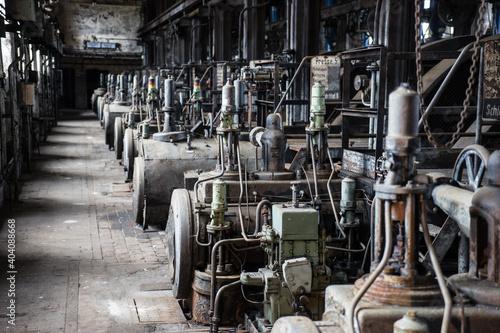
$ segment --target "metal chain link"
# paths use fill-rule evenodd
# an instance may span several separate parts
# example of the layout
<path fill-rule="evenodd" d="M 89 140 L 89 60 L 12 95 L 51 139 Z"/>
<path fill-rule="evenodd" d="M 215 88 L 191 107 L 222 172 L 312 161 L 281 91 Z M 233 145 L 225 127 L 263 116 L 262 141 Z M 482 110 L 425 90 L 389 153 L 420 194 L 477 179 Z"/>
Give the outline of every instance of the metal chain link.
<path fill-rule="evenodd" d="M 472 64 L 470 68 L 470 74 L 468 80 L 468 87 L 466 90 L 466 97 L 463 103 L 463 109 L 460 114 L 460 120 L 457 124 L 457 130 L 452 136 L 452 140 L 443 145 L 437 143 L 432 133 L 427 120 L 428 115 L 425 114 L 423 107 L 424 103 L 423 94 L 422 68 L 421 45 L 420 24 L 421 26 L 421 0 L 415 0 L 415 45 L 416 65 L 417 87 L 417 92 L 420 98 L 420 108 L 425 132 L 430 143 L 437 149 L 450 148 L 457 142 L 460 137 L 460 133 L 463 129 L 465 125 L 465 120 L 468 115 L 468 109 L 470 105 L 470 101 L 473 91 L 473 87 L 475 83 L 475 77 L 477 70 L 477 65 L 479 54 L 479 42 L 481 35 L 482 26 L 484 22 L 484 14 L 486 10 L 486 0 L 481 0 L 479 11 L 479 15 L 477 23 L 477 28 L 475 32 L 475 40 L 473 46 Z"/>

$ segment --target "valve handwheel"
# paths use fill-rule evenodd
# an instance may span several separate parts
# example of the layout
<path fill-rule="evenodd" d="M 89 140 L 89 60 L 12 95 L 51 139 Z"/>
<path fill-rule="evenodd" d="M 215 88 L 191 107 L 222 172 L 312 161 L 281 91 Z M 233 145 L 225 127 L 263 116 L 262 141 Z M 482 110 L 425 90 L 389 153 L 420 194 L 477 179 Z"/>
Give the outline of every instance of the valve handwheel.
<path fill-rule="evenodd" d="M 462 150 L 458 157 L 453 170 L 453 179 L 459 183 L 461 187 L 474 191 L 479 187 L 480 187 L 487 168 L 487 162 L 490 155 L 486 148 L 480 145 L 475 144 L 468 146 Z"/>

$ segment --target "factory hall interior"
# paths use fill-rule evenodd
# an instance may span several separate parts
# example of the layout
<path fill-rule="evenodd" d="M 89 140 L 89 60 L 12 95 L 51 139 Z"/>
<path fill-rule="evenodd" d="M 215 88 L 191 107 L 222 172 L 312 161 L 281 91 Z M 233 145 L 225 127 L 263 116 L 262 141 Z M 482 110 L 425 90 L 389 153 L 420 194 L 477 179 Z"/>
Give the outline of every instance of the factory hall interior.
<path fill-rule="evenodd" d="M 0 0 L 0 332 L 136 333 L 386 333 L 495 333 L 500 331 L 500 1 L 482 0 Z"/>

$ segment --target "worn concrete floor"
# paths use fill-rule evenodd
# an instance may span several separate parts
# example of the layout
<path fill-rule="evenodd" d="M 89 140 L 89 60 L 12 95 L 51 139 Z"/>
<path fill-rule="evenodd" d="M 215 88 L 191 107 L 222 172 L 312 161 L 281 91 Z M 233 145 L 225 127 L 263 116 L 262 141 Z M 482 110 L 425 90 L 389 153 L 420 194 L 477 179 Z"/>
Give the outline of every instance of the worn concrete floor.
<path fill-rule="evenodd" d="M 91 111 L 63 111 L 58 126 L 53 128 L 46 142 L 41 144 L 39 156 L 34 156 L 33 172 L 22 175 L 22 192 L 19 203 L 4 203 L 1 211 L 0 262 L 0 332 L 147 332 L 204 331 L 208 329 L 194 326 L 185 320 L 177 302 L 171 295 L 166 269 L 164 232 L 143 232 L 134 228 L 132 220 L 132 198 L 124 182 L 123 169 L 104 143 L 104 133 Z M 15 219 L 15 262 L 8 263 L 8 239 L 9 229 L 8 219 Z M 14 321 L 7 308 L 15 301 Z M 13 285 L 6 279 L 12 276 L 16 277 Z M 13 286 L 15 295 L 8 295 Z"/>

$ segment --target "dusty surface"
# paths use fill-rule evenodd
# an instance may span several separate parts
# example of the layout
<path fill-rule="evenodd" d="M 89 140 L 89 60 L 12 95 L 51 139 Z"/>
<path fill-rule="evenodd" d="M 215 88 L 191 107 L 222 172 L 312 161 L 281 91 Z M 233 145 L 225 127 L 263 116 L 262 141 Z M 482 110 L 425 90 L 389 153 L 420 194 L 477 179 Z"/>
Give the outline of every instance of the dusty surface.
<path fill-rule="evenodd" d="M 104 134 L 93 114 L 89 112 L 67 111 L 61 114 L 61 119 L 40 149 L 40 156 L 34 156 L 33 172 L 23 175 L 23 190 L 19 202 L 4 205 L 1 212 L 0 255 L 1 278 L 0 283 L 0 332 L 142 332 L 204 331 L 208 328 L 192 327 L 183 317 L 178 303 L 171 295 L 166 270 L 164 232 L 142 232 L 133 226 L 131 194 L 124 182 L 123 169 L 104 143 Z M 15 261 L 9 269 L 8 264 L 8 219 L 15 219 Z M 7 316 L 9 303 L 15 301 L 15 322 Z M 8 296 L 11 285 L 7 278 L 15 275 L 15 296 Z M 148 306 L 156 307 L 145 314 L 143 307 Z"/>

